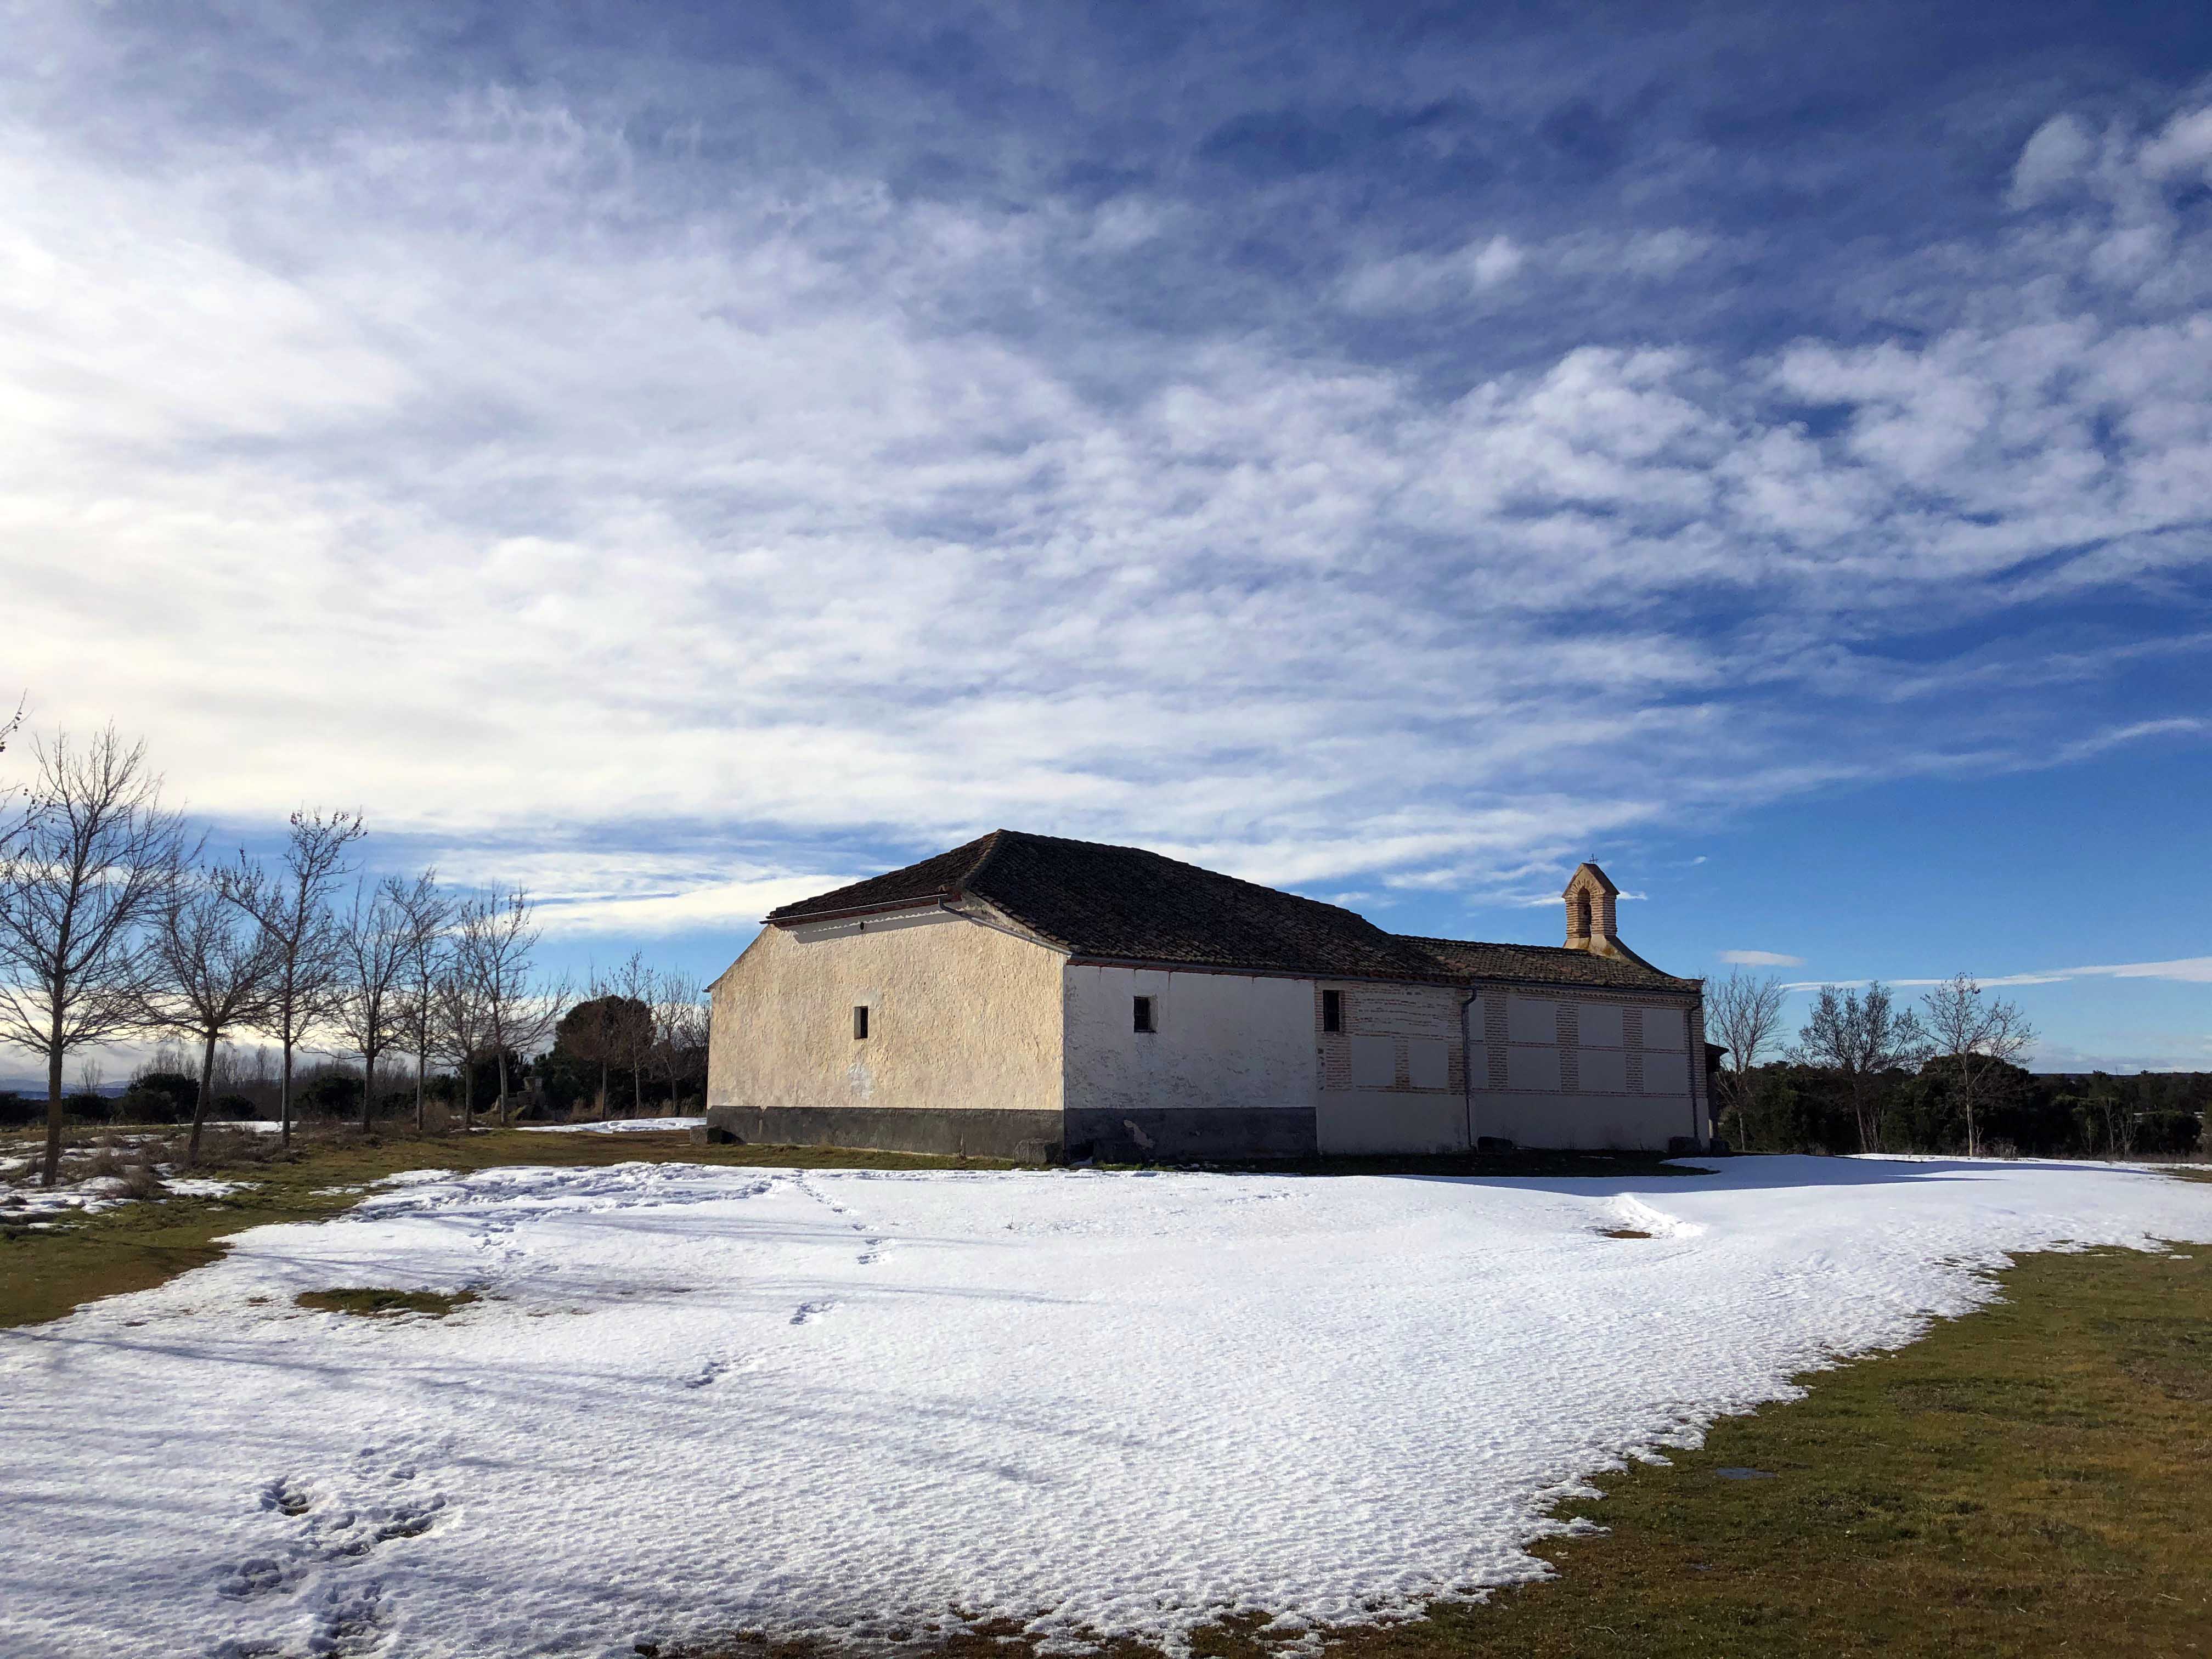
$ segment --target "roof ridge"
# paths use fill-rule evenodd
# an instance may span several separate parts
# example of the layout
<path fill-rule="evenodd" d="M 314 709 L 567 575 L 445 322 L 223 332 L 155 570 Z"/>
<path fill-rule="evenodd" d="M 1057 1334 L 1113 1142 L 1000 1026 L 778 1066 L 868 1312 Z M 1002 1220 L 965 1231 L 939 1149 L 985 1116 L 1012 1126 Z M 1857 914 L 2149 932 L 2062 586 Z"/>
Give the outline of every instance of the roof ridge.
<path fill-rule="evenodd" d="M 994 830 L 980 839 L 983 850 L 954 884 L 950 896 L 956 898 L 962 896 L 991 861 L 1000 848 L 1001 839 L 1011 833 L 1002 828 Z"/>
<path fill-rule="evenodd" d="M 1461 939 L 1445 936 L 1393 933 L 1392 937 L 1423 944 L 1475 945 L 1498 948 L 1565 952 L 1571 951 L 1577 955 L 1588 954 L 1571 946 L 1528 944 L 1515 941 Z"/>

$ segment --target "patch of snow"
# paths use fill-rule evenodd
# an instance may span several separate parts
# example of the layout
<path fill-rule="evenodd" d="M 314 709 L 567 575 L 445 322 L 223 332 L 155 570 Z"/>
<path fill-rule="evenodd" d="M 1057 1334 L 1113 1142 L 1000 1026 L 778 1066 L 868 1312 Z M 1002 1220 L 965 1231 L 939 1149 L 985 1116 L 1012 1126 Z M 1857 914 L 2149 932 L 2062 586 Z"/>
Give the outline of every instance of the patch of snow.
<path fill-rule="evenodd" d="M 1540 1575 L 1528 1545 L 1560 1529 L 1546 1511 L 1603 1470 L 1697 1443 L 1712 1418 L 1790 1396 L 1792 1374 L 1911 1336 L 1993 1296 L 1985 1272 L 2023 1249 L 2212 1241 L 2212 1188 L 2111 1165 L 1737 1158 L 1705 1178 L 1440 1179 L 1030 1171 L 799 1172 L 671 1164 L 415 1172 L 337 1220 L 249 1230 L 222 1261 L 49 1324 L 0 1333 L 0 1530 L 10 1540 L 0 1650 L 20 1659 L 139 1650 L 155 1608 L 166 1650 L 307 1655 L 376 1637 L 395 1654 L 605 1656 L 745 1628 L 833 1638 L 887 1623 L 1011 1613 L 1045 1637 L 1090 1632 L 1181 1644 L 1194 1627 L 1234 1608 L 1348 1624 L 1416 1612 L 1425 1601 Z M 349 1285 L 477 1293 L 447 1319 L 301 1315 L 297 1293 Z M 1601 1232 L 1632 1217 L 1656 1237 L 1626 1244 Z"/>
<path fill-rule="evenodd" d="M 525 1133 L 600 1133 L 605 1134 L 687 1129 L 705 1123 L 703 1115 L 690 1115 L 620 1120 L 552 1125 L 535 1125 L 520 1126 Z"/>
<path fill-rule="evenodd" d="M 128 1182 L 117 1176 L 100 1176 L 72 1182 L 60 1182 L 52 1188 L 27 1186 L 0 1188 L 0 1217 L 11 1219 L 30 1215 L 55 1215 L 68 1212 L 82 1215 L 95 1214 L 131 1201 Z"/>
<path fill-rule="evenodd" d="M 257 1186 L 257 1182 L 200 1177 L 166 1178 L 165 1184 L 169 1193 L 179 1196 L 204 1198 L 219 1198 Z"/>

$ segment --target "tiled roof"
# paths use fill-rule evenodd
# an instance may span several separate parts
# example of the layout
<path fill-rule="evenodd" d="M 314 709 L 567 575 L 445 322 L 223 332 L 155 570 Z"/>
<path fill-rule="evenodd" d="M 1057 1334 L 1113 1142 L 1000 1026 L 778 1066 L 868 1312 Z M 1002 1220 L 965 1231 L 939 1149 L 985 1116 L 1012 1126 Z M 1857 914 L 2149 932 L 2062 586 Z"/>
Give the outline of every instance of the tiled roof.
<path fill-rule="evenodd" d="M 1523 981 L 1650 989 L 1692 990 L 1697 981 L 1665 974 L 1638 960 L 1609 957 L 1565 947 L 1453 940 L 1405 936 L 1407 943 L 1417 945 L 1462 978 Z"/>
<path fill-rule="evenodd" d="M 929 860 L 775 909 L 766 919 L 775 923 L 923 901 L 973 896 L 1081 957 L 1303 975 L 1457 982 L 1487 978 L 1684 990 L 1694 984 L 1637 963 L 1565 949 L 1419 939 L 1389 933 L 1352 911 L 1222 874 L 1140 849 L 1002 830 Z"/>

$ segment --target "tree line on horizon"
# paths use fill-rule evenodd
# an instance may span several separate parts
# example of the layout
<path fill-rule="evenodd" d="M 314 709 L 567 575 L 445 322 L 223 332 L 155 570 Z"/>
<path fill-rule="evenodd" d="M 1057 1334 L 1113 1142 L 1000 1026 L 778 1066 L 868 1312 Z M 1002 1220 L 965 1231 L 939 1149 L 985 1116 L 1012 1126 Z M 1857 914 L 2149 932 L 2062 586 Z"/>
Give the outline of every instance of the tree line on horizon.
<path fill-rule="evenodd" d="M 481 1073 L 499 1122 L 510 1121 L 520 1072 L 556 1044 L 568 1067 L 599 1066 L 599 1101 L 604 1112 L 608 1072 L 630 1071 L 640 1104 L 648 1066 L 664 1071 L 673 1098 L 682 1067 L 703 1062 L 707 1017 L 696 977 L 651 969 L 638 954 L 578 997 L 570 981 L 538 974 L 533 901 L 522 887 L 463 893 L 441 885 L 434 869 L 373 879 L 357 872 L 350 854 L 368 831 L 359 812 L 295 811 L 283 848 L 270 857 L 212 856 L 182 815 L 164 806 L 143 744 L 127 744 L 110 727 L 80 743 L 64 732 L 35 744 L 35 776 L 0 824 L 0 1042 L 40 1056 L 48 1084 L 43 1182 L 54 1182 L 68 1114 L 63 1075 L 71 1054 L 149 1036 L 193 1049 L 191 1125 L 185 1161 L 197 1162 L 220 1053 L 250 1033 L 276 1046 L 278 1133 L 290 1143 L 300 1054 L 342 1056 L 360 1065 L 360 1125 L 368 1130 L 380 1104 L 379 1068 L 410 1072 L 415 1127 L 424 1128 L 433 1062 L 449 1070 L 468 1127 Z"/>
<path fill-rule="evenodd" d="M 1990 995 L 1971 975 L 1961 973 L 1929 990 L 1917 1008 L 1899 1005 L 1892 988 L 1877 981 L 1863 988 L 1822 985 L 1796 1040 L 1778 1052 L 1785 990 L 1779 980 L 1737 973 L 1706 989 L 1707 1036 L 1729 1050 L 1715 1075 L 1717 1133 L 1738 1151 L 1835 1153 L 1889 1152 L 2130 1158 L 2187 1154 L 2201 1147 L 2212 1104 L 2212 1073 L 2117 1076 L 2105 1073 L 2037 1075 L 2021 1066 L 2037 1034 L 2015 1005 Z"/>

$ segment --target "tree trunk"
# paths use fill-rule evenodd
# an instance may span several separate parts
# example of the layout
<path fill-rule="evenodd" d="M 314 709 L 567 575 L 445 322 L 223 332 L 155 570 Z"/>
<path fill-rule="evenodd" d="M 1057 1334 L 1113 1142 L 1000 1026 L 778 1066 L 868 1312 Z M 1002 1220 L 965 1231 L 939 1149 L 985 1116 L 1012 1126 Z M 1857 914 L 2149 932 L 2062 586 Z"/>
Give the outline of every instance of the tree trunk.
<path fill-rule="evenodd" d="M 416 1084 L 416 1131 L 418 1136 L 425 1133 L 425 1074 L 427 1060 L 427 1045 L 419 1045 L 416 1053 L 417 1066 Z"/>
<path fill-rule="evenodd" d="M 1869 1101 L 1869 1090 L 1864 1079 L 1855 1074 L 1852 1079 L 1853 1105 L 1862 1143 L 1860 1150 L 1863 1154 L 1881 1152 L 1878 1113 Z"/>
<path fill-rule="evenodd" d="M 372 1132 L 372 1118 L 374 1099 L 374 1054 L 364 1053 L 365 1066 L 362 1128 L 364 1135 Z"/>
<path fill-rule="evenodd" d="M 292 1090 L 294 1053 L 292 1039 L 288 1030 L 282 1042 L 283 1060 L 280 1096 L 280 1146 L 288 1152 L 290 1148 L 292 1125 Z"/>
<path fill-rule="evenodd" d="M 56 1183 L 61 1152 L 64 1121 L 63 1084 L 64 1054 L 61 1040 L 61 1018 L 58 1008 L 54 1016 L 48 1058 L 49 1102 L 42 1186 L 51 1188 Z"/>
<path fill-rule="evenodd" d="M 463 1058 L 459 1067 L 464 1121 L 465 1135 L 473 1132 L 473 1055 L 467 1055 Z"/>
<path fill-rule="evenodd" d="M 209 1030 L 204 1036 L 203 1064 L 189 1135 L 185 1162 L 188 1167 L 197 1167 L 204 1122 L 211 1091 L 213 1066 L 217 1034 Z"/>
<path fill-rule="evenodd" d="M 497 1105 L 498 1122 L 502 1127 L 508 1124 L 508 1087 L 507 1069 L 505 1064 L 505 1048 L 502 1042 L 498 1048 L 496 1054 L 498 1091 Z"/>
<path fill-rule="evenodd" d="M 603 1122 L 607 1118 L 608 1066 L 603 1060 L 597 1094 L 595 1116 Z"/>
<path fill-rule="evenodd" d="M 642 1100 L 641 1072 L 641 1062 L 636 1062 L 633 1066 L 634 1102 L 633 1116 L 640 1118 L 644 1116 Z"/>

